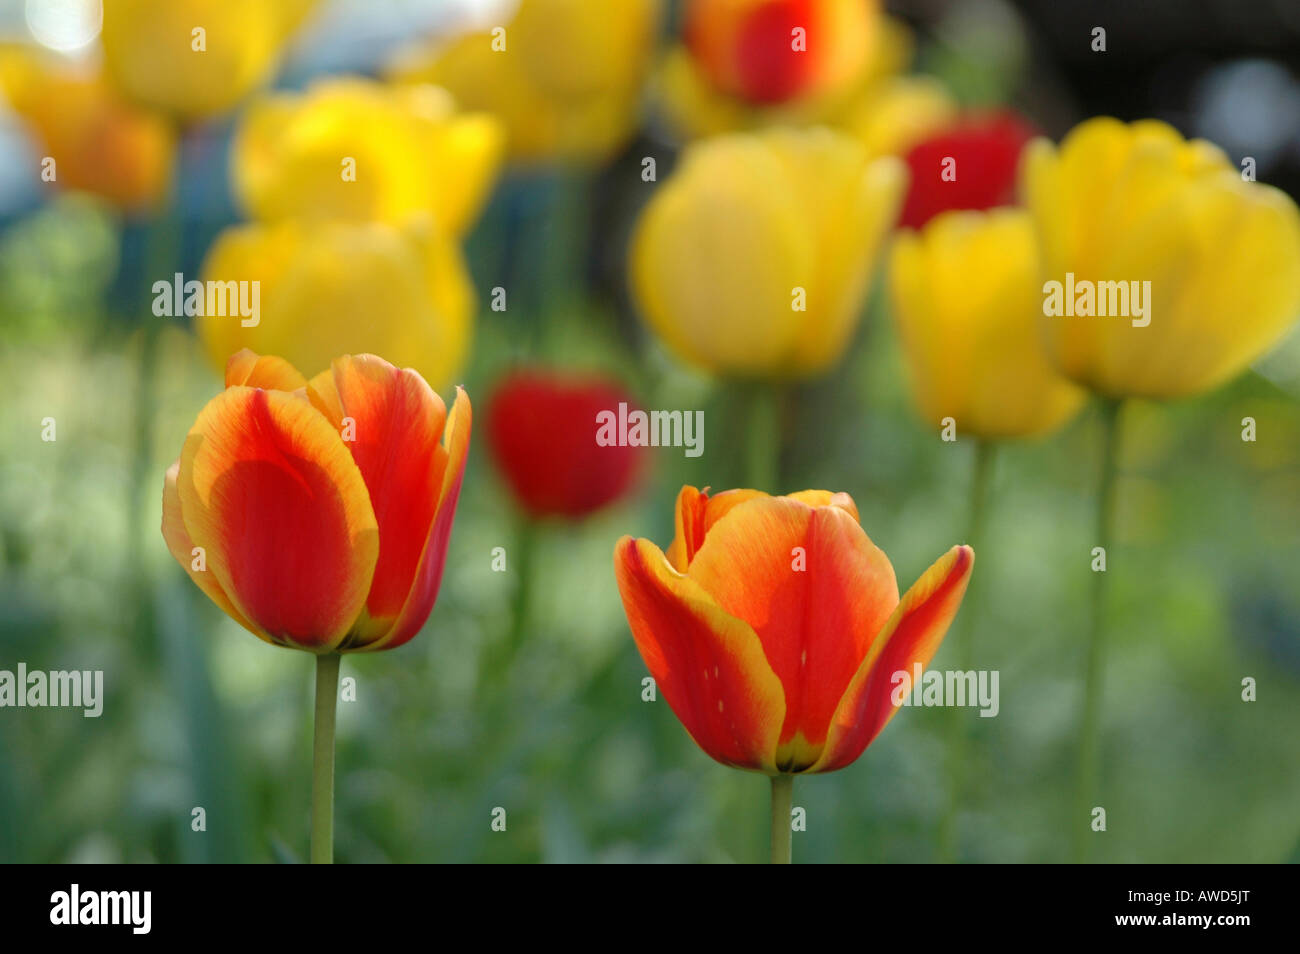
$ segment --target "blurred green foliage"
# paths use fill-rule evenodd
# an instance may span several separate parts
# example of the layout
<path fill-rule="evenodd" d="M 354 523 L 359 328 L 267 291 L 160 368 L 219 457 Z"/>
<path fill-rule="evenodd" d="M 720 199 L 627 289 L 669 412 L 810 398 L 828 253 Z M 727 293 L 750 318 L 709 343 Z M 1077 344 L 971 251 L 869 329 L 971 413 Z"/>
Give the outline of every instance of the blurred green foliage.
<path fill-rule="evenodd" d="M 104 669 L 107 700 L 98 720 L 69 709 L 0 710 L 0 861 L 295 861 L 307 855 L 312 660 L 256 641 L 208 603 L 170 558 L 158 532 L 161 480 L 194 416 L 221 384 L 183 327 L 162 327 L 157 342 L 149 487 L 131 485 L 142 332 L 138 323 L 97 324 L 95 310 L 114 263 L 114 231 L 78 206 L 44 208 L 0 235 L 4 280 L 0 434 L 0 667 Z M 767 785 L 761 777 L 720 767 L 695 747 L 663 701 L 641 701 L 643 669 L 624 620 L 610 565 L 614 541 L 625 532 L 670 541 L 673 499 L 681 484 L 735 486 L 747 416 L 737 391 L 683 372 L 572 283 L 549 282 L 507 313 L 484 312 L 467 387 L 480 407 L 496 374 L 527 349 L 569 365 L 602 367 L 624 378 L 646 407 L 706 409 L 705 454 L 696 460 L 665 447 L 636 498 L 582 524 L 541 527 L 526 640 L 514 656 L 499 651 L 508 632 L 520 520 L 479 444 L 473 447 L 440 599 L 425 632 L 399 651 L 345 658 L 342 676 L 356 679 L 356 701 L 340 703 L 336 842 L 339 861 L 758 861 L 766 854 Z M 1123 420 L 1117 544 L 1112 548 L 1103 762 L 1108 828 L 1093 856 L 1108 861 L 1280 861 L 1296 857 L 1300 792 L 1300 611 L 1295 528 L 1300 526 L 1300 403 L 1253 374 L 1214 395 L 1177 405 L 1130 405 Z M 990 720 L 964 709 L 972 744 L 969 784 L 958 821 L 963 861 L 1063 860 L 1066 854 L 1090 572 L 1098 422 L 1090 411 L 1050 441 L 1005 447 L 995 462 L 989 530 L 974 572 L 981 614 L 973 622 L 975 666 L 1001 671 L 1001 713 Z M 817 487 L 851 492 L 868 533 L 891 556 L 903 587 L 966 532 L 972 444 L 946 444 L 912 412 L 894 332 L 878 299 L 851 353 L 831 377 L 783 394 L 783 490 Z M 946 794 L 946 711 L 905 709 L 856 765 L 833 775 L 798 779 L 794 803 L 807 808 L 808 830 L 795 838 L 796 861 L 933 861 Z M 499 244 L 478 239 L 475 270 L 494 274 Z M 1258 443 L 1241 441 L 1242 417 L 1258 420 Z M 1258 680 L 1258 702 L 1241 701 L 1243 677 Z M 506 547 L 507 572 L 492 571 L 492 549 Z M 40 440 L 44 417 L 57 419 L 57 441 Z M 206 809 L 207 831 L 190 830 L 193 807 Z M 128 523 L 136 493 L 145 495 L 140 526 Z M 942 647 L 934 665 L 956 667 L 953 646 Z M 506 832 L 490 828 L 496 806 L 507 809 Z"/>

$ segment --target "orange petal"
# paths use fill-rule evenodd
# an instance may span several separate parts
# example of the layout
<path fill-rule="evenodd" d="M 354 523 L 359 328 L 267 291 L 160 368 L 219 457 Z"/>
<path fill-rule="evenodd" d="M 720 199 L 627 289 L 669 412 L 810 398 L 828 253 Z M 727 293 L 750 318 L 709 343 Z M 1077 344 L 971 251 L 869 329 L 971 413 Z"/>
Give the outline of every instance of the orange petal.
<path fill-rule="evenodd" d="M 446 417 L 445 405 L 417 372 L 399 369 L 375 355 L 337 357 L 331 365 L 332 384 L 343 414 L 339 424 L 344 442 L 363 476 L 379 529 L 379 555 L 366 603 L 366 612 L 349 639 L 349 647 L 373 643 L 386 633 L 405 604 L 436 512 L 444 463 L 439 445 Z"/>
<path fill-rule="evenodd" d="M 305 387 L 308 381 L 288 360 L 275 356 L 262 356 L 245 347 L 229 357 L 226 367 L 225 380 L 226 387 L 242 386 L 292 392 Z"/>
<path fill-rule="evenodd" d="M 844 510 L 852 516 L 855 522 L 860 523 L 860 516 L 855 503 L 849 494 L 842 492 L 833 492 L 822 490 L 806 490 L 787 495 L 792 499 L 797 500 L 815 508 L 833 506 Z"/>
<path fill-rule="evenodd" d="M 887 556 L 874 545 L 847 509 L 836 505 L 816 508 L 787 497 L 761 497 L 738 505 L 713 527 L 691 565 L 689 574 L 726 612 L 751 624 L 761 641 L 765 655 L 783 685 L 787 709 L 776 764 L 784 771 L 802 771 L 819 759 L 835 709 L 878 632 L 899 602 L 894 572 Z"/>
<path fill-rule="evenodd" d="M 344 412 L 341 399 L 334 378 L 333 367 L 318 374 L 307 383 L 306 394 L 311 404 L 327 417 L 336 429 L 342 431 Z"/>
<path fill-rule="evenodd" d="M 974 562 L 974 551 L 965 545 L 954 547 L 929 568 L 907 592 L 880 634 L 875 640 L 835 711 L 824 752 L 810 772 L 831 771 L 852 763 L 888 722 L 897 709 L 892 699 L 895 674 L 904 670 L 911 675 L 915 662 L 925 666 L 934 654 L 957 611 L 965 591 Z"/>
<path fill-rule="evenodd" d="M 362 475 L 330 422 L 299 395 L 239 386 L 226 390 L 206 405 L 186 439 L 177 476 L 181 512 L 191 541 L 205 549 L 208 567 L 235 608 L 249 622 L 276 641 L 318 651 L 334 650 L 347 636 L 364 605 L 378 555 L 378 528 Z"/>
<path fill-rule="evenodd" d="M 162 532 L 169 551 L 194 582 L 220 608 L 234 620 L 267 642 L 275 642 L 264 633 L 247 621 L 231 602 L 213 573 L 209 569 L 195 570 L 194 563 L 196 558 L 195 547 L 184 524 L 177 482 L 180 461 L 176 460 L 166 473 L 163 496 L 162 517 Z M 206 553 L 203 560 L 206 565 Z"/>
<path fill-rule="evenodd" d="M 663 696 L 693 739 L 706 753 L 723 764 L 775 774 L 777 741 L 786 714 L 782 686 L 764 655 L 759 639 L 748 624 L 724 612 L 694 580 L 673 570 L 663 553 L 649 541 L 622 537 L 615 549 L 615 573 L 628 620 L 640 653 Z"/>
<path fill-rule="evenodd" d="M 755 497 L 766 497 L 765 492 L 745 489 L 732 489 L 710 497 L 707 487 L 703 492 L 688 484 L 679 492 L 675 510 L 676 535 L 667 552 L 667 557 L 671 565 L 680 572 L 684 573 L 713 525 L 735 506 Z"/>
<path fill-rule="evenodd" d="M 445 564 L 448 544 L 468 453 L 472 424 L 472 407 L 466 393 L 458 385 L 456 398 L 446 421 L 443 445 L 436 448 L 439 464 L 435 486 L 437 490 L 436 513 L 424 543 L 412 585 L 400 612 L 389 631 L 375 642 L 358 647 L 365 650 L 391 649 L 413 638 L 424 624 L 436 601 Z"/>

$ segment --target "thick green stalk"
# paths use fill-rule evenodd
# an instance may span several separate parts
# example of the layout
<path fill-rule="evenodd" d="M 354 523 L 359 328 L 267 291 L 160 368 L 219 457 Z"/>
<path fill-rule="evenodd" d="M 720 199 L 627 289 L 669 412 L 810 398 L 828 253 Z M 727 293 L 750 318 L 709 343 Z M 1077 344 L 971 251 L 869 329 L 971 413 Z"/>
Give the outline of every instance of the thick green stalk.
<path fill-rule="evenodd" d="M 311 835 L 310 857 L 313 864 L 328 864 L 333 862 L 333 822 L 336 713 L 341 655 L 335 653 L 317 655 L 313 756 Z"/>
<path fill-rule="evenodd" d="M 793 805 L 793 774 L 779 774 L 771 776 L 771 864 L 790 864 L 792 860 L 792 826 L 791 817 Z"/>
<path fill-rule="evenodd" d="M 779 413 L 780 397 L 777 387 L 764 383 L 759 383 L 745 389 L 744 395 L 749 404 L 748 432 L 745 453 L 745 481 L 749 488 L 775 494 L 780 494 L 779 479 L 780 429 Z"/>
<path fill-rule="evenodd" d="M 950 863 L 958 861 L 959 839 L 957 816 L 965 785 L 968 740 L 965 713 L 961 708 L 953 707 L 950 712 L 949 741 L 949 803 L 940 824 L 939 840 L 941 860 Z M 988 489 L 994 465 L 996 446 L 992 441 L 981 439 L 976 444 L 970 488 L 969 528 L 966 542 L 975 550 L 978 558 L 983 543 L 987 516 Z M 983 586 L 969 588 L 951 640 L 956 644 L 961 671 L 972 671 L 975 662 L 974 635 L 978 606 L 977 597 Z"/>
<path fill-rule="evenodd" d="M 1089 641 L 1087 648 L 1083 703 L 1080 727 L 1079 757 L 1075 791 L 1076 801 L 1070 823 L 1074 836 L 1073 842 L 1074 860 L 1078 863 L 1087 862 L 1091 841 L 1090 812 L 1098 793 L 1098 760 L 1101 710 L 1105 663 L 1105 636 L 1103 622 L 1113 516 L 1117 452 L 1119 440 L 1119 419 L 1123 403 L 1117 399 L 1105 399 L 1101 406 L 1103 435 L 1102 459 L 1097 504 L 1094 547 L 1101 547 L 1106 550 L 1107 570 L 1093 572 Z"/>

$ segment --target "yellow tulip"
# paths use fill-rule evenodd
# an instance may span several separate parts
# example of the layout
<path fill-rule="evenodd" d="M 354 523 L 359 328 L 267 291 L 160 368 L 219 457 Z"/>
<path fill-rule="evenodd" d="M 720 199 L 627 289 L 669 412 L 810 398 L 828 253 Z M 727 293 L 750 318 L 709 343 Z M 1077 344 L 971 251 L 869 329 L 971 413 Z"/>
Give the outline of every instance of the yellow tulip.
<path fill-rule="evenodd" d="M 957 119 L 960 111 L 956 100 L 943 84 L 931 76 L 904 76 L 889 79 L 873 85 L 860 96 L 846 112 L 839 125 L 861 141 L 871 156 L 904 155 L 914 146 L 947 127 Z"/>
<path fill-rule="evenodd" d="M 881 242 L 895 219 L 907 176 L 902 163 L 891 157 L 869 162 L 860 143 L 827 129 L 786 130 L 705 139 L 688 148 L 678 170 L 658 190 L 637 222 L 630 249 L 631 288 L 646 319 L 670 349 L 687 362 L 716 373 L 745 377 L 788 378 L 812 375 L 827 369 L 844 351 L 857 324 Z"/>
<path fill-rule="evenodd" d="M 393 88 L 363 77 L 323 79 L 303 93 L 278 93 L 256 99 L 246 110 L 232 144 L 232 174 L 237 195 L 253 217 L 267 222 L 293 217 L 309 219 L 379 220 L 397 224 L 414 215 L 430 212 L 442 230 L 461 235 L 478 216 L 496 178 L 503 152 L 503 130 L 497 121 L 486 114 L 460 114 L 447 91 L 426 85 Z"/>
<path fill-rule="evenodd" d="M 86 191 L 98 195 L 126 212 L 148 211 L 168 193 L 175 153 L 175 134 L 163 117 L 125 101 L 98 71 L 61 63 L 30 48 L 7 46 L 0 50 L 0 89 L 38 141 L 44 158 L 53 159 L 51 182 L 57 186 Z"/>
<path fill-rule="evenodd" d="M 271 79 L 284 41 L 315 3 L 311 0 L 104 0 L 101 39 L 106 67 L 122 91 L 135 101 L 185 120 L 201 119 L 230 109 L 251 90 Z"/>
<path fill-rule="evenodd" d="M 989 212 L 948 212 L 935 217 L 921 232 L 901 231 L 889 256 L 889 287 L 893 314 L 911 374 L 914 396 L 927 422 L 938 429 L 943 418 L 953 417 L 958 432 L 985 438 L 1009 438 L 1042 434 L 1058 428 L 1080 408 L 1087 394 L 1057 373 L 1043 353 L 1038 324 L 1041 317 L 1040 265 L 1034 226 L 1028 214 L 1020 209 L 1000 209 Z"/>
<path fill-rule="evenodd" d="M 1233 377 L 1278 341 L 1300 315 L 1300 213 L 1291 199 L 1275 188 L 1246 180 L 1216 147 L 1201 140 L 1186 141 L 1175 129 L 1154 120 L 1127 124 L 1099 117 L 1077 126 L 1057 148 L 1043 140 L 1028 147 L 1021 170 L 1022 192 L 1036 222 L 1044 255 L 1043 281 L 1095 292 L 1101 282 L 1132 283 L 1128 311 L 1137 312 L 1135 295 L 1145 298 L 1143 316 L 1085 317 L 1069 313 L 1043 318 L 1049 357 L 1069 377 L 1108 397 L 1174 398 L 1207 390 Z M 1100 296 L 1089 310 L 1099 311 Z"/>
<path fill-rule="evenodd" d="M 512 20 L 504 26 L 465 34 L 449 42 L 406 52 L 392 64 L 388 76 L 399 83 L 431 83 L 448 89 L 462 108 L 491 113 L 503 122 L 508 132 L 508 152 L 513 159 L 526 163 L 557 160 L 584 162 L 602 161 L 625 144 L 637 126 L 641 84 L 653 49 L 661 0 L 522 0 Z"/>
<path fill-rule="evenodd" d="M 438 230 L 426 226 L 398 228 L 384 223 L 312 223 L 289 219 L 281 223 L 237 225 L 218 235 L 201 269 L 205 282 L 245 282 L 249 301 L 255 280 L 260 312 L 253 316 L 206 314 L 194 320 L 213 363 L 222 368 L 231 355 L 243 348 L 280 355 L 299 367 L 325 366 L 338 353 L 379 353 L 403 367 L 412 367 L 438 388 L 451 382 L 467 354 L 475 309 L 474 291 L 458 245 Z"/>

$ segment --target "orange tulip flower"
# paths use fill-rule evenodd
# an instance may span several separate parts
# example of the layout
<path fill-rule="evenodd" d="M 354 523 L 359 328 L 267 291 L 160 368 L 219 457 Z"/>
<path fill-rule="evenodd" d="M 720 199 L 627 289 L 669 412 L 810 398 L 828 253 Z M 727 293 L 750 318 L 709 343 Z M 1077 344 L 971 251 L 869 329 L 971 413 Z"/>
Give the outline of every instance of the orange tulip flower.
<path fill-rule="evenodd" d="M 615 548 L 616 577 L 636 644 L 656 684 L 693 739 L 718 762 L 775 776 L 833 771 L 853 763 L 895 713 L 893 674 L 930 661 L 960 605 L 975 559 L 971 547 L 955 546 L 932 565 L 900 599 L 891 562 L 860 527 L 855 504 L 847 494 L 812 490 L 776 498 L 755 490 L 732 490 L 712 496 L 687 485 L 676 499 L 676 536 L 666 554 L 648 540 L 623 537 Z"/>
<path fill-rule="evenodd" d="M 321 654 L 391 649 L 411 639 L 427 619 L 438 591 L 470 437 L 472 406 L 461 388 L 451 411 L 415 370 L 400 370 L 375 355 L 343 356 L 310 382 L 282 357 L 259 356 L 246 348 L 229 358 L 225 391 L 208 403 L 189 432 L 179 459 L 166 473 L 162 530 L 171 553 L 212 601 L 243 626 L 267 642 Z"/>

